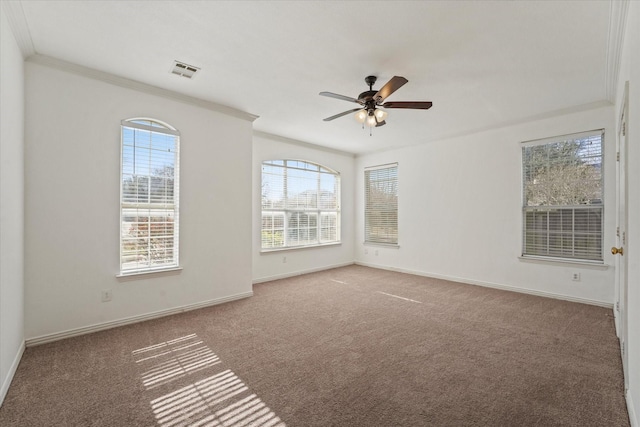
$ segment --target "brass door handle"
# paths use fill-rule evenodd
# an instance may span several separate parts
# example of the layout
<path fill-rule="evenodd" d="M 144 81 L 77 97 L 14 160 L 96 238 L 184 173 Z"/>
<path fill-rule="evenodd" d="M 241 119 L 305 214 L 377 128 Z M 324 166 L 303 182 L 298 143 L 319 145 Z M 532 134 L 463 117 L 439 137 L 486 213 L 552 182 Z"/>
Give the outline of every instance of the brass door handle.
<path fill-rule="evenodd" d="M 611 248 L 611 253 L 614 255 L 618 254 L 623 255 L 624 255 L 623 247 L 618 248 L 614 247 Z"/>

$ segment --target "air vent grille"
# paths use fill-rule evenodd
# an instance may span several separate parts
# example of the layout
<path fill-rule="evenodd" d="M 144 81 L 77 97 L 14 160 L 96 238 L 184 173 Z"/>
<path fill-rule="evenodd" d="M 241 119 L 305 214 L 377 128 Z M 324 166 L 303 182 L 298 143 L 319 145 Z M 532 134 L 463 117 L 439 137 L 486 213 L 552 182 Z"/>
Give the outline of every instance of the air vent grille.
<path fill-rule="evenodd" d="M 193 78 L 196 73 L 200 70 L 200 68 L 190 65 L 184 63 L 179 61 L 174 61 L 174 62 L 170 71 L 172 73 L 189 79 Z"/>

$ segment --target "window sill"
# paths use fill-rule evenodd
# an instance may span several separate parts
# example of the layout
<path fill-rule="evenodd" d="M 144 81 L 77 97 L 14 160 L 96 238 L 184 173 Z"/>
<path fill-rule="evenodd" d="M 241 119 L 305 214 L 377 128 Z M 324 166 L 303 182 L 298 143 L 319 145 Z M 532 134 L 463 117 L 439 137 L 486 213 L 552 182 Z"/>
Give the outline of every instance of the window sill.
<path fill-rule="evenodd" d="M 275 252 L 290 251 L 304 249 L 320 248 L 324 247 L 333 246 L 340 246 L 342 242 L 332 242 L 329 243 L 309 245 L 290 247 L 263 249 L 260 250 L 260 254 L 266 254 Z"/>
<path fill-rule="evenodd" d="M 180 265 L 179 267 L 171 267 L 159 269 L 140 271 L 120 273 L 116 275 L 116 278 L 123 280 L 128 280 L 145 279 L 151 277 L 180 274 L 183 269 Z"/>
<path fill-rule="evenodd" d="M 400 248 L 399 244 L 388 243 L 384 243 L 366 242 L 366 241 L 362 243 L 365 246 L 369 246 L 384 247 L 392 249 L 398 249 Z"/>
<path fill-rule="evenodd" d="M 609 269 L 609 265 L 604 263 L 604 261 L 595 261 L 581 260 L 562 258 L 558 258 L 535 256 L 525 256 L 523 255 L 518 257 L 520 261 L 524 262 L 528 262 L 546 264 L 551 263 L 556 264 L 567 265 L 565 264 L 578 265 L 586 268 L 590 268 L 604 270 Z"/>

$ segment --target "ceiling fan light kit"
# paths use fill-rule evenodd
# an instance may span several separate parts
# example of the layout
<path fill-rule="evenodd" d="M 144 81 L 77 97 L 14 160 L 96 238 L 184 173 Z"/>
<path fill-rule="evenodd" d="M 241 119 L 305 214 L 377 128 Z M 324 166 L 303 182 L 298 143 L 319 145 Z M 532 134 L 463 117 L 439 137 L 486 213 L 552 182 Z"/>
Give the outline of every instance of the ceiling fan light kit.
<path fill-rule="evenodd" d="M 379 127 L 385 125 L 388 113 L 381 108 L 427 109 L 432 106 L 432 102 L 410 101 L 406 101 L 384 102 L 385 99 L 409 81 L 405 77 L 394 76 L 378 91 L 371 89 L 377 80 L 377 76 L 367 76 L 364 81 L 369 86 L 369 90 L 361 93 L 357 99 L 329 92 L 320 92 L 320 96 L 325 96 L 360 104 L 361 107 L 343 112 L 324 119 L 324 121 L 330 121 L 356 111 L 355 116 L 357 121 L 363 125 L 368 125 L 370 129 L 370 136 L 372 127 Z"/>
<path fill-rule="evenodd" d="M 367 112 L 363 109 L 362 109 L 357 112 L 356 111 L 355 117 L 358 122 L 362 124 L 364 124 L 366 119 L 367 119 Z"/>
<path fill-rule="evenodd" d="M 377 121 L 379 121 L 379 122 L 383 121 L 387 118 L 388 114 L 386 111 L 380 109 L 376 109 L 374 114 L 375 114 Z"/>

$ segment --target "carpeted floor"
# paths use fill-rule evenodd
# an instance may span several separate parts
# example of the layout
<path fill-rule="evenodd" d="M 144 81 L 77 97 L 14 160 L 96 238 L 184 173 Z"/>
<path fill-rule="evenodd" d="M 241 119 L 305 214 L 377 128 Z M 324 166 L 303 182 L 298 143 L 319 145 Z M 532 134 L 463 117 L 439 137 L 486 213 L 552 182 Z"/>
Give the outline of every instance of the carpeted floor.
<path fill-rule="evenodd" d="M 352 266 L 256 285 L 252 298 L 52 343 L 27 349 L 0 412 L 0 426 L 20 426 L 300 426 L 628 426 L 619 345 L 615 333 L 611 310 L 596 307 L 357 266 Z"/>

